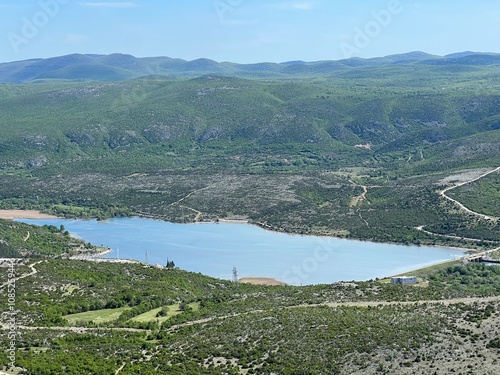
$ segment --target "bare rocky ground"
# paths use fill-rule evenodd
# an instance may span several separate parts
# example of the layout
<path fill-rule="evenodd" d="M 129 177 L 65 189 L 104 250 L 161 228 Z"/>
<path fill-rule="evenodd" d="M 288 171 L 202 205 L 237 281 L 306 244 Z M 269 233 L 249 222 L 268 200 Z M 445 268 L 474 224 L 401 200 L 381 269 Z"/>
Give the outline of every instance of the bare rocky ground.
<path fill-rule="evenodd" d="M 455 185 L 469 181 L 473 180 L 490 171 L 491 171 L 491 168 L 480 168 L 474 169 L 467 170 L 448 176 L 444 178 L 439 181 L 440 184 L 450 184 Z"/>
<path fill-rule="evenodd" d="M 500 349 L 488 348 L 488 344 L 494 339 L 500 338 L 500 302 L 496 302 L 477 302 L 471 305 L 480 309 L 484 309 L 489 305 L 494 307 L 495 311 L 492 316 L 480 322 L 472 322 L 467 319 L 467 313 L 461 312 L 459 307 L 456 308 L 457 314 L 453 316 L 446 314 L 441 314 L 448 322 L 453 329 L 443 333 L 436 334 L 436 343 L 416 349 L 380 350 L 371 354 L 352 354 L 350 362 L 344 369 L 344 374 L 391 374 L 412 375 L 416 374 L 427 375 L 462 374 L 489 375 L 498 375 L 500 371 Z M 460 304 L 461 308 L 467 304 Z"/>

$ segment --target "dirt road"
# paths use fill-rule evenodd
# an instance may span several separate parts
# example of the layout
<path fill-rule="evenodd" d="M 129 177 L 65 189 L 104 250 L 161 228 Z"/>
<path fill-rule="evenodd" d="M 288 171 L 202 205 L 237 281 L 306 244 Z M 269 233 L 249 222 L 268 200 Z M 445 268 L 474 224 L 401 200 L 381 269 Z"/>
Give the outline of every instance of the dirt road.
<path fill-rule="evenodd" d="M 498 220 L 498 218 L 476 212 L 468 208 L 460 202 L 450 197 L 445 194 L 449 191 L 465 185 L 476 181 L 500 170 L 500 166 L 479 176 L 475 178 L 458 184 L 447 188 L 438 192 L 444 198 L 452 202 L 458 206 L 463 210 L 471 214 L 487 220 Z"/>

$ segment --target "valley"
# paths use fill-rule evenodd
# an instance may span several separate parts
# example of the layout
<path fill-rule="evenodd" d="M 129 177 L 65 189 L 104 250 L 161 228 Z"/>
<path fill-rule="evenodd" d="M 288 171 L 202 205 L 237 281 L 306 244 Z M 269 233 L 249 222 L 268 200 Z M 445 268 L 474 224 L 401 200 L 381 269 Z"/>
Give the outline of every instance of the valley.
<path fill-rule="evenodd" d="M 411 53 L 372 59 L 355 58 L 336 61 L 253 64 L 218 63 L 207 59 L 136 58 L 129 55 L 75 55 L 0 64 L 0 209 L 9 220 L 29 209 L 30 215 L 84 219 L 149 218 L 176 223 L 247 222 L 271 231 L 406 245 L 457 247 L 499 258 L 500 236 L 500 79 L 498 55 L 469 53 L 441 56 Z M 412 272 L 420 281 L 415 285 L 394 285 L 388 278 L 302 286 L 237 283 L 171 267 L 156 267 L 140 262 L 93 262 L 85 259 L 104 250 L 70 235 L 65 226 L 33 226 L 0 218 L 0 294 L 2 315 L 2 348 L 14 345 L 16 369 L 10 371 L 7 352 L 0 352 L 0 372 L 11 374 L 383 374 L 499 374 L 500 270 L 497 265 L 456 260 Z"/>
<path fill-rule="evenodd" d="M 430 237 L 413 228 L 425 225 L 428 231 L 450 236 L 498 240 L 498 227 L 480 207 L 473 212 L 486 216 L 481 221 L 438 194 L 454 185 L 442 185 L 440 181 L 458 172 L 483 168 L 490 170 L 499 165 L 498 99 L 500 94 L 494 55 L 490 64 L 464 65 L 464 60 L 396 60 L 390 63 L 367 62 L 367 66 L 325 71 L 312 80 L 301 74 L 285 80 L 269 72 L 257 79 L 208 74 L 197 78 L 169 78 L 158 76 L 113 82 L 73 82 L 49 81 L 21 85 L 3 84 L 0 99 L 0 183 L 0 209 L 31 208 L 69 217 L 105 217 L 139 215 L 178 222 L 208 221 L 241 218 L 286 232 L 343 236 L 374 241 L 450 245 L 450 237 Z M 450 197 L 465 188 L 472 190 L 477 184 L 470 184 L 451 191 Z M 479 198 L 491 201 L 490 191 L 483 191 Z M 364 197 L 353 204 L 354 197 Z M 369 190 L 363 196 L 363 185 Z"/>

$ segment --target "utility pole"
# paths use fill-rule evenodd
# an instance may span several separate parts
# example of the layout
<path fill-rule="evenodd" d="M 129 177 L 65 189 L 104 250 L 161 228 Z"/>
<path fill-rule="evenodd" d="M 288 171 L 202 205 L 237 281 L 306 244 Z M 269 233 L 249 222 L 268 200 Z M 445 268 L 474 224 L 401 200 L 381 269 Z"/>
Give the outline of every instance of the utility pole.
<path fill-rule="evenodd" d="M 233 266 L 233 272 L 232 270 L 233 276 L 233 284 L 236 286 L 238 286 L 239 282 L 237 270 L 235 266 Z"/>

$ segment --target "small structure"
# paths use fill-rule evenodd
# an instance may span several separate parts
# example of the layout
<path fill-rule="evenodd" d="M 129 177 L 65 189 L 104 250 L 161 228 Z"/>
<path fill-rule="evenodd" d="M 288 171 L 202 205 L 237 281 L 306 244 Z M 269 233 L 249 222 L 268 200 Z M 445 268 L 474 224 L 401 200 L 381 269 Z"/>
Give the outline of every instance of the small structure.
<path fill-rule="evenodd" d="M 239 285 L 238 273 L 237 272 L 236 266 L 233 266 L 233 280 L 232 280 L 234 285 L 237 286 Z"/>
<path fill-rule="evenodd" d="M 417 277 L 415 276 L 399 276 L 395 277 L 392 277 L 391 280 L 391 284 L 417 284 L 418 282 Z"/>

